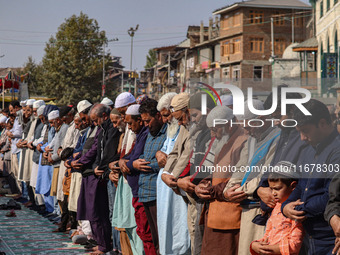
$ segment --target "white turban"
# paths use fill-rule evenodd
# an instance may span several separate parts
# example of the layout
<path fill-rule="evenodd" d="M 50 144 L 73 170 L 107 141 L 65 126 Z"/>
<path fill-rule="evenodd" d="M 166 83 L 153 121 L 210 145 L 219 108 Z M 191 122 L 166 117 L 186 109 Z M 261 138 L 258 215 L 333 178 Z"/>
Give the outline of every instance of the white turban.
<path fill-rule="evenodd" d="M 26 103 L 27 106 L 32 106 L 33 108 L 33 105 L 36 100 L 34 99 L 28 99 Z"/>
<path fill-rule="evenodd" d="M 104 104 L 108 106 L 112 106 L 114 104 L 112 100 L 107 97 L 103 98 L 103 99 L 100 103 L 100 104 Z"/>
<path fill-rule="evenodd" d="M 48 120 L 53 120 L 59 118 L 59 110 L 53 110 L 55 111 L 51 111 L 48 115 Z"/>
<path fill-rule="evenodd" d="M 6 123 L 8 118 L 5 116 L 1 116 L 0 118 L 0 122 L 1 124 Z"/>
<path fill-rule="evenodd" d="M 38 117 L 43 114 L 44 110 L 46 106 L 44 105 L 40 106 L 37 110 L 37 115 Z"/>
<path fill-rule="evenodd" d="M 229 107 L 225 106 L 217 106 L 213 108 L 208 115 L 206 121 L 207 125 L 209 128 L 214 127 L 214 122 L 216 126 L 218 123 L 219 125 L 218 119 L 224 120 L 228 120 L 228 121 L 234 118 L 233 112 Z M 215 120 L 217 121 L 214 121 Z"/>
<path fill-rule="evenodd" d="M 163 110 L 164 108 L 168 110 L 170 109 L 171 101 L 177 94 L 178 93 L 172 92 L 168 93 L 167 93 L 162 96 L 158 102 L 157 109 L 159 111 Z"/>
<path fill-rule="evenodd" d="M 22 107 L 25 107 L 27 102 L 26 99 L 25 101 L 21 101 L 20 104 Z"/>
<path fill-rule="evenodd" d="M 253 119 L 257 117 L 259 117 L 251 112 L 250 112 L 247 101 L 245 101 L 244 106 L 244 115 L 240 115 L 236 116 L 238 120 L 248 120 Z M 257 99 L 253 99 L 252 102 L 255 109 L 260 110 L 264 110 L 264 106 L 262 101 Z"/>
<path fill-rule="evenodd" d="M 128 107 L 126 113 L 124 114 L 129 115 L 141 115 L 139 111 L 140 106 L 139 104 L 136 104 L 132 105 Z"/>
<path fill-rule="evenodd" d="M 116 99 L 115 102 L 114 108 L 119 108 L 124 107 L 128 105 L 136 102 L 135 98 L 134 97 L 131 93 L 127 92 L 122 92 L 124 93 L 119 94 Z"/>
<path fill-rule="evenodd" d="M 79 102 L 77 106 L 77 110 L 79 113 L 85 110 L 91 106 L 93 105 L 87 100 L 83 100 Z"/>
<path fill-rule="evenodd" d="M 42 100 L 38 100 L 33 103 L 33 108 L 38 109 L 40 106 L 45 105 L 45 102 Z"/>

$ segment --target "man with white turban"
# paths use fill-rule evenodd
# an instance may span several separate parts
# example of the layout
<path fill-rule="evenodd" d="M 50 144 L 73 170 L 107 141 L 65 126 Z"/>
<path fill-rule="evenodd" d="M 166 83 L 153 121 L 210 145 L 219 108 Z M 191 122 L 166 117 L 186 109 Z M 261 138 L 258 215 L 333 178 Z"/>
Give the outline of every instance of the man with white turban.
<path fill-rule="evenodd" d="M 160 169 L 157 181 L 157 208 L 162 208 L 162 210 L 157 210 L 157 223 L 159 242 L 159 246 L 160 254 L 185 254 L 190 251 L 190 237 L 187 222 L 187 206 L 182 197 L 174 193 L 172 189 L 165 184 L 162 179 L 162 175 L 164 167 L 166 164 L 168 156 L 173 149 L 180 131 L 180 127 L 177 120 L 172 115 L 170 110 L 171 100 L 178 94 L 170 92 L 162 96 L 158 102 L 157 109 L 161 115 L 164 123 L 168 123 L 167 133 L 167 137 L 161 150 L 157 152 L 156 156 Z"/>

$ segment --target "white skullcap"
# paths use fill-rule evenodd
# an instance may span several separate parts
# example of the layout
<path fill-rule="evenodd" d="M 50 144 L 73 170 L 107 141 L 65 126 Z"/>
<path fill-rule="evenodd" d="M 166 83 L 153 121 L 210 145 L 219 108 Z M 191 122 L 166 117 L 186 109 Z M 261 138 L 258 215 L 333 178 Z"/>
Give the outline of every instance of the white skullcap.
<path fill-rule="evenodd" d="M 119 94 L 116 99 L 115 102 L 114 108 L 119 108 L 124 107 L 128 105 L 136 102 L 135 98 L 131 93 L 127 92 L 122 92 L 124 93 Z"/>
<path fill-rule="evenodd" d="M 103 99 L 100 103 L 100 104 L 104 104 L 108 106 L 112 106 L 114 104 L 112 100 L 107 97 L 103 98 Z"/>
<path fill-rule="evenodd" d="M 42 100 L 38 100 L 33 103 L 33 108 L 34 108 L 38 109 L 40 106 L 45 105 L 45 102 Z"/>
<path fill-rule="evenodd" d="M 177 94 L 178 93 L 172 92 L 168 93 L 167 93 L 162 96 L 158 102 L 157 109 L 159 111 L 163 110 L 164 108 L 168 110 L 170 109 L 171 101 Z"/>
<path fill-rule="evenodd" d="M 25 101 L 21 101 L 20 104 L 22 107 L 25 107 L 27 102 L 26 99 Z"/>
<path fill-rule="evenodd" d="M 6 123 L 8 118 L 5 116 L 1 116 L 0 118 L 0 122 L 1 124 Z"/>
<path fill-rule="evenodd" d="M 28 99 L 26 103 L 27 106 L 33 106 L 33 105 L 36 100 L 34 99 Z"/>
<path fill-rule="evenodd" d="M 59 110 L 53 110 L 55 111 L 51 111 L 48 115 L 48 120 L 53 120 L 57 118 L 59 118 Z"/>
<path fill-rule="evenodd" d="M 79 102 L 77 106 L 77 110 L 79 113 L 83 111 L 93 105 L 87 100 L 83 100 Z"/>
<path fill-rule="evenodd" d="M 129 106 L 127 109 L 125 114 L 128 115 L 141 115 L 139 111 L 140 106 L 139 104 L 136 104 Z"/>
<path fill-rule="evenodd" d="M 222 104 L 224 106 L 229 106 L 233 105 L 233 96 L 231 95 L 223 95 L 219 98 L 221 98 Z M 218 105 L 220 105 L 219 99 L 218 101 Z"/>
<path fill-rule="evenodd" d="M 251 112 L 250 112 L 247 101 L 245 101 L 244 106 L 244 115 L 240 115 L 236 116 L 238 120 L 248 120 L 253 119 L 257 117 L 259 117 Z M 254 108 L 258 110 L 264 110 L 264 106 L 262 101 L 257 99 L 253 99 L 252 101 L 253 105 Z"/>
<path fill-rule="evenodd" d="M 218 124 L 218 119 L 225 120 L 230 120 L 234 118 L 233 112 L 229 107 L 225 106 L 217 106 L 213 108 L 207 116 L 206 123 L 209 128 L 214 127 L 214 122 L 215 122 L 215 125 Z M 217 120 L 215 121 L 213 120 Z"/>
<path fill-rule="evenodd" d="M 38 117 L 43 114 L 44 110 L 46 106 L 45 105 L 41 105 L 37 110 L 37 115 Z"/>

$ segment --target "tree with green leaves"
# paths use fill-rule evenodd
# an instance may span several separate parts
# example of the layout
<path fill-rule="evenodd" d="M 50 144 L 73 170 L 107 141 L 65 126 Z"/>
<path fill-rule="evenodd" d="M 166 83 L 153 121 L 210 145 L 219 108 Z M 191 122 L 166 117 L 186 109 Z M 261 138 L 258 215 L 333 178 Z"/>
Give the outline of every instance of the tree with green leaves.
<path fill-rule="evenodd" d="M 102 66 L 103 44 L 107 44 L 107 39 L 104 31 L 100 31 L 97 21 L 89 18 L 86 14 L 80 13 L 79 16 L 74 15 L 67 19 L 60 26 L 55 36 L 51 37 L 45 47 L 45 55 L 42 60 L 43 78 L 43 83 L 41 83 L 41 91 L 45 96 L 56 97 L 57 104 L 75 104 L 81 100 L 85 99 L 89 99 L 94 101 L 98 101 L 101 95 L 102 71 Z M 110 60 L 110 54 L 105 54 L 105 67 Z"/>
<path fill-rule="evenodd" d="M 150 49 L 147 56 L 146 57 L 146 65 L 144 67 L 145 69 L 150 68 L 151 68 L 157 63 L 157 59 L 156 52 L 152 49 Z"/>
<path fill-rule="evenodd" d="M 42 94 L 42 90 L 43 78 L 43 70 L 42 65 L 39 65 L 33 60 L 32 56 L 29 56 L 27 61 L 24 65 L 24 67 L 21 73 L 18 73 L 18 75 L 23 75 L 28 74 L 28 80 L 27 78 L 28 83 L 28 87 L 29 95 L 34 96 L 40 95 Z"/>

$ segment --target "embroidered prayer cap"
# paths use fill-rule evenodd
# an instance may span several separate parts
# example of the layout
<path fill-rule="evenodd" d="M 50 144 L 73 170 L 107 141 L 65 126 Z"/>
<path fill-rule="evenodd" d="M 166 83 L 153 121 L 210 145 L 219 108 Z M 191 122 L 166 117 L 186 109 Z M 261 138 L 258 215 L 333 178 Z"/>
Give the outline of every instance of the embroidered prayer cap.
<path fill-rule="evenodd" d="M 136 103 L 139 104 L 140 104 L 147 99 L 148 99 L 148 96 L 144 94 L 140 95 L 136 98 Z"/>
<path fill-rule="evenodd" d="M 100 104 L 104 104 L 108 106 L 112 106 L 114 104 L 112 100 L 107 97 L 106 97 L 104 98 L 103 98 L 101 102 L 100 103 Z"/>
<path fill-rule="evenodd" d="M 185 108 L 188 107 L 190 97 L 188 93 L 183 92 L 173 97 L 172 101 L 171 99 L 171 103 L 170 107 L 172 112 L 176 112 L 177 111 Z"/>
<path fill-rule="evenodd" d="M 124 107 L 128 105 L 136 102 L 136 100 L 134 96 L 130 93 L 128 92 L 124 92 L 120 94 L 116 98 L 114 106 L 115 108 L 119 108 Z"/>
<path fill-rule="evenodd" d="M 68 106 L 61 106 L 59 110 L 59 114 L 61 118 L 67 115 L 72 109 L 72 107 Z"/>
<path fill-rule="evenodd" d="M 225 124 L 225 120 L 229 120 L 228 121 L 234 118 L 233 112 L 229 107 L 225 106 L 217 106 L 213 108 L 207 116 L 206 122 L 208 127 L 211 128 L 218 124 L 219 124 L 218 120 L 223 120 L 224 125 Z"/>
<path fill-rule="evenodd" d="M 137 116 L 142 114 L 139 112 L 140 104 L 135 104 L 130 106 L 127 109 L 125 114 L 128 115 L 132 115 Z"/>
<path fill-rule="evenodd" d="M 53 120 L 59 118 L 59 110 L 53 110 L 55 111 L 51 111 L 48 115 L 48 120 Z"/>
<path fill-rule="evenodd" d="M 291 179 L 299 179 L 300 176 L 298 172 L 297 173 L 296 165 L 288 161 L 280 161 L 271 169 L 268 171 L 271 173 L 275 173 L 286 178 Z"/>
<path fill-rule="evenodd" d="M 92 104 L 87 100 L 83 100 L 79 102 L 77 106 L 77 111 L 80 113 L 85 110 L 92 106 Z"/>

